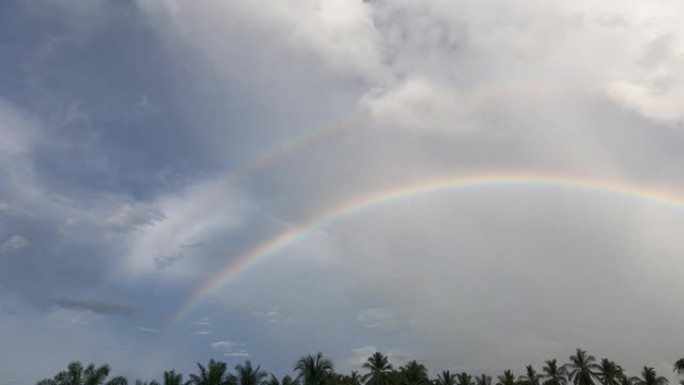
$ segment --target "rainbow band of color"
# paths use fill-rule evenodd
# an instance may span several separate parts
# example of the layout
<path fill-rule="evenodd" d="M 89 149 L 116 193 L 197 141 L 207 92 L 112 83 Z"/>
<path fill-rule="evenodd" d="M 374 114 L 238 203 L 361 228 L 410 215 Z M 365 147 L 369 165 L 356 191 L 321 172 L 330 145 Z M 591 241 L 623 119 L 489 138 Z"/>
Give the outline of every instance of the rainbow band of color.
<path fill-rule="evenodd" d="M 563 177 L 554 175 L 532 174 L 497 174 L 493 175 L 447 178 L 433 180 L 374 192 L 331 209 L 299 226 L 286 231 L 257 245 L 229 262 L 188 297 L 172 316 L 167 327 L 172 326 L 188 315 L 190 311 L 204 300 L 219 290 L 238 275 L 243 274 L 258 263 L 263 261 L 304 240 L 316 230 L 328 227 L 344 219 L 376 207 L 428 194 L 471 189 L 485 189 L 515 186 L 532 187 L 550 187 L 592 193 L 601 193 L 668 207 L 684 208 L 684 200 L 673 195 L 623 182 L 609 182 L 573 177 Z"/>

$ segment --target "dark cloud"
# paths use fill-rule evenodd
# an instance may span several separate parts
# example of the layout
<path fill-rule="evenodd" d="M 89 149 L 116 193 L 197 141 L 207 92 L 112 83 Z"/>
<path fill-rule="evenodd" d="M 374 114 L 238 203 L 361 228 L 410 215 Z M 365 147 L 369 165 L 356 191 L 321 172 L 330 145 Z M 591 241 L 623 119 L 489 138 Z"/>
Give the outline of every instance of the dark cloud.
<path fill-rule="evenodd" d="M 163 269 L 171 266 L 177 262 L 182 260 L 186 256 L 181 252 L 174 255 L 162 256 L 158 256 L 154 257 L 154 263 L 158 269 Z"/>
<path fill-rule="evenodd" d="M 73 299 L 56 299 L 52 301 L 52 303 L 62 308 L 76 310 L 84 310 L 99 314 L 108 315 L 130 315 L 140 311 L 140 308 L 127 303 L 96 299 L 85 300 Z"/>

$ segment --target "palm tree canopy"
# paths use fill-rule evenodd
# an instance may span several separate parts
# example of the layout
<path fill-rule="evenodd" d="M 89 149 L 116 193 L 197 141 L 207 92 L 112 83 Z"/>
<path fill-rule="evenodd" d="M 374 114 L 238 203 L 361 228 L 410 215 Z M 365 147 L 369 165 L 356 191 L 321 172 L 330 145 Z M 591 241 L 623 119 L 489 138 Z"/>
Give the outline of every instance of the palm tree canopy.
<path fill-rule="evenodd" d="M 361 385 L 361 384 L 363 380 L 361 375 L 356 371 L 351 371 L 350 375 L 346 377 L 350 385 Z"/>
<path fill-rule="evenodd" d="M 675 372 L 678 374 L 684 374 L 684 358 L 680 358 L 674 363 L 673 370 Z"/>
<path fill-rule="evenodd" d="M 62 371 L 56 375 L 51 379 L 45 379 L 39 382 L 40 385 L 100 385 L 104 384 L 106 379 L 109 375 L 110 369 L 108 365 L 97 366 L 91 363 L 85 369 L 80 361 L 73 361 L 68 364 L 66 371 Z M 107 385 L 127 385 L 126 379 L 122 377 L 116 377 L 107 383 Z"/>
<path fill-rule="evenodd" d="M 517 385 L 517 382 L 511 370 L 510 369 L 504 371 L 503 375 L 496 376 L 498 380 L 497 385 Z"/>
<path fill-rule="evenodd" d="M 329 359 L 325 358 L 321 352 L 319 352 L 314 355 L 310 354 L 300 358 L 295 365 L 294 369 L 298 374 L 296 380 L 302 380 L 304 385 L 322 385 L 329 374 L 333 372 L 333 363 Z"/>
<path fill-rule="evenodd" d="M 265 385 L 265 379 L 268 375 L 266 372 L 260 369 L 260 366 L 253 368 L 251 361 L 247 360 L 243 365 L 238 365 L 234 368 L 237 374 L 237 383 L 240 385 Z"/>
<path fill-rule="evenodd" d="M 618 381 L 619 381 L 619 385 L 633 385 L 633 382 L 632 378 L 627 376 L 623 373 L 620 377 Z"/>
<path fill-rule="evenodd" d="M 601 360 L 597 373 L 597 377 L 601 381 L 602 385 L 619 385 L 623 373 L 623 369 L 618 365 L 614 362 L 606 358 Z"/>
<path fill-rule="evenodd" d="M 390 381 L 389 375 L 393 368 L 389 362 L 388 357 L 380 352 L 374 352 L 361 367 L 369 372 L 360 377 L 362 381 L 369 385 L 388 385 Z"/>
<path fill-rule="evenodd" d="M 545 361 L 545 365 L 542 369 L 543 373 L 543 385 L 566 385 L 567 379 L 565 369 L 562 365 L 559 367 L 556 359 L 555 359 Z"/>
<path fill-rule="evenodd" d="M 479 376 L 475 378 L 475 384 L 478 385 L 491 385 L 492 378 L 483 373 Z"/>
<path fill-rule="evenodd" d="M 657 376 L 655 369 L 652 367 L 647 367 L 645 366 L 642 371 L 641 377 L 633 377 L 632 380 L 633 384 L 640 385 L 666 385 L 670 382 L 666 378 L 661 376 Z"/>
<path fill-rule="evenodd" d="M 456 375 L 451 373 L 447 370 L 448 371 L 443 371 L 438 375 L 436 380 L 435 381 L 436 385 L 456 385 L 456 381 L 455 379 Z"/>
<path fill-rule="evenodd" d="M 117 376 L 106 382 L 106 385 L 128 385 L 128 381 L 125 377 L 119 376 Z M 150 385 L 159 385 L 156 381 L 152 381 L 151 383 L 150 381 Z"/>
<path fill-rule="evenodd" d="M 537 373 L 534 369 L 532 365 L 527 365 L 526 368 L 526 375 L 520 376 L 519 380 L 518 381 L 523 384 L 530 385 L 540 385 L 541 380 L 543 376 L 543 375 Z"/>
<path fill-rule="evenodd" d="M 398 380 L 400 384 L 405 385 L 424 385 L 429 383 L 429 381 L 426 367 L 422 364 L 420 364 L 414 360 L 409 362 L 400 368 L 399 373 Z"/>
<path fill-rule="evenodd" d="M 199 363 L 197 363 L 199 374 L 189 374 L 190 379 L 187 383 L 194 385 L 225 385 L 228 379 L 227 373 L 227 364 L 223 362 L 211 359 L 206 367 Z"/>
<path fill-rule="evenodd" d="M 600 367 L 595 363 L 596 359 L 582 350 L 578 348 L 575 354 L 570 356 L 570 362 L 563 367 L 567 372 L 569 380 L 575 385 L 594 385 L 594 380 Z"/>
<path fill-rule="evenodd" d="M 138 379 L 137 381 L 136 379 L 135 385 L 160 385 L 157 381 L 153 381 L 155 380 L 149 382 Z M 120 385 L 127 385 L 127 381 L 123 377 L 119 377 L 122 378 L 124 382 Z"/>
<path fill-rule="evenodd" d="M 462 372 L 456 375 L 456 384 L 459 385 L 473 385 L 473 383 L 472 376 L 465 372 Z"/>
<path fill-rule="evenodd" d="M 184 385 L 183 380 L 183 375 L 179 373 L 176 373 L 174 369 L 170 371 L 165 371 L 163 374 L 163 385 Z"/>
<path fill-rule="evenodd" d="M 281 383 L 281 385 L 299 385 L 299 381 L 297 379 L 293 379 L 291 376 L 287 375 L 286 375 L 282 378 Z"/>
<path fill-rule="evenodd" d="M 83 373 L 83 385 L 99 385 L 103 384 L 107 376 L 109 375 L 110 369 L 108 365 L 104 365 L 97 367 L 91 363 L 86 368 Z"/>

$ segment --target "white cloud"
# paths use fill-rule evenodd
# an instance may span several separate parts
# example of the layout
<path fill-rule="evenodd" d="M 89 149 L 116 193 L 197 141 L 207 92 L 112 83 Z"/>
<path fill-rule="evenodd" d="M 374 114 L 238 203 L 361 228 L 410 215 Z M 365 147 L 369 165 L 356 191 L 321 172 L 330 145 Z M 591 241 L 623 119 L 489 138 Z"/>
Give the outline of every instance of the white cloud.
<path fill-rule="evenodd" d="M 662 87 L 643 85 L 627 82 L 617 82 L 607 87 L 607 94 L 616 100 L 623 103 L 626 107 L 634 109 L 639 113 L 648 118 L 667 123 L 680 123 L 684 117 L 684 88 L 676 88 L 678 83 L 672 82 L 668 82 L 668 87 Z M 669 85 L 675 85 L 671 89 Z"/>
<path fill-rule="evenodd" d="M 303 6 L 292 1 L 292 11 L 304 13 L 297 14 L 290 22 L 293 29 L 290 42 L 313 50 L 331 67 L 351 73 L 381 80 L 383 71 L 379 49 L 380 38 L 375 27 L 371 8 L 368 3 L 362 1 L 352 2 L 341 0 L 332 0 L 323 2 L 309 2 Z"/>
<path fill-rule="evenodd" d="M 143 332 L 150 333 L 154 333 L 154 334 L 162 332 L 161 331 L 161 330 L 153 328 L 138 325 L 134 327 L 136 329 Z"/>
<path fill-rule="evenodd" d="M 103 317 L 102 315 L 80 310 L 61 308 L 56 308 L 47 314 L 46 318 L 50 324 L 60 328 L 79 328 L 85 326 L 90 326 L 98 322 L 102 321 Z"/>
<path fill-rule="evenodd" d="M 0 202 L 0 214 L 10 217 L 36 217 L 37 215 L 30 211 L 23 208 L 13 206 L 6 202 Z"/>
<path fill-rule="evenodd" d="M 248 352 L 240 347 L 241 345 L 235 343 L 230 341 L 217 341 L 210 344 L 211 347 L 216 351 L 222 353 L 223 356 L 227 356 L 244 357 L 251 356 Z"/>
<path fill-rule="evenodd" d="M 201 317 L 193 324 L 201 326 L 207 326 L 211 324 L 211 318 L 209 317 Z"/>
<path fill-rule="evenodd" d="M 29 243 L 27 239 L 19 235 L 13 235 L 8 239 L 0 245 L 0 254 L 10 253 L 28 247 Z"/>
<path fill-rule="evenodd" d="M 163 212 L 159 209 L 154 207 L 149 207 L 138 205 L 125 204 L 116 211 L 105 219 L 105 224 L 115 231 L 129 231 L 144 226 L 150 226 L 165 219 Z"/>
<path fill-rule="evenodd" d="M 265 315 L 269 322 L 274 324 L 287 325 L 292 324 L 296 320 L 291 316 L 282 314 L 279 306 L 275 306 L 265 313 Z"/>
<path fill-rule="evenodd" d="M 374 118 L 390 126 L 413 130 L 420 132 L 433 131 L 440 133 L 467 133 L 479 128 L 478 118 L 476 114 L 479 100 L 471 95 L 459 95 L 453 91 L 437 87 L 426 79 L 412 78 L 388 89 L 374 91 L 366 95 L 361 103 L 369 108 Z"/>
<path fill-rule="evenodd" d="M 356 320 L 361 323 L 364 327 L 377 329 L 386 331 L 395 329 L 400 326 L 400 322 L 391 310 L 386 308 L 370 308 L 360 312 Z"/>
<path fill-rule="evenodd" d="M 135 215 L 128 216 L 129 210 L 124 210 L 117 223 L 130 223 L 131 216 L 136 222 L 149 223 L 160 218 L 162 211 L 164 220 L 143 228 L 131 235 L 128 254 L 122 261 L 121 270 L 117 272 L 123 276 L 163 273 L 164 277 L 188 277 L 197 273 L 198 263 L 196 256 L 227 254 L 226 250 L 207 250 L 202 247 L 188 247 L 188 245 L 202 245 L 233 231 L 238 231 L 249 212 L 254 209 L 252 202 L 237 189 L 230 187 L 230 180 L 223 177 L 216 177 L 197 183 L 182 191 L 162 196 L 155 202 L 155 207 L 159 207 L 160 211 L 145 209 L 139 214 L 134 210 Z"/>

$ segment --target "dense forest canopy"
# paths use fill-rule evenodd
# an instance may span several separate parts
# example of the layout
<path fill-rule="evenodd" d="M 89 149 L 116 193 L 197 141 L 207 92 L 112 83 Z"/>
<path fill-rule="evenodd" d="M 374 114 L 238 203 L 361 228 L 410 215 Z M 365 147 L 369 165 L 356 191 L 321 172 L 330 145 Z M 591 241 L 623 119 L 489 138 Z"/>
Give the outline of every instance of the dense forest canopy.
<path fill-rule="evenodd" d="M 306 355 L 297 360 L 293 368 L 294 376 L 286 375 L 280 378 L 253 364 L 248 360 L 230 370 L 227 363 L 211 359 L 207 364 L 197 363 L 197 371 L 186 376 L 173 370 L 165 371 L 160 381 L 135 379 L 135 385 L 493 385 L 666 385 L 670 382 L 664 377 L 658 375 L 653 367 L 644 366 L 639 375 L 631 376 L 617 363 L 607 358 L 598 359 L 579 348 L 569 358 L 568 362 L 562 365 L 555 359 L 546 360 L 540 372 L 531 365 L 525 367 L 524 374 L 518 376 L 509 368 L 494 377 L 484 373 L 474 375 L 466 372 L 455 373 L 445 370 L 431 377 L 425 365 L 413 360 L 399 367 L 393 366 L 386 355 L 380 352 L 373 352 L 362 365 L 362 372 L 339 373 L 335 371 L 333 362 L 320 352 Z M 40 381 L 36 385 L 129 385 L 129 380 L 120 376 L 110 377 L 110 367 L 106 365 L 98 366 L 92 363 L 85 367 L 78 360 L 68 364 L 67 369 L 50 378 Z M 673 364 L 673 372 L 684 376 L 684 358 L 680 358 Z M 684 379 L 679 383 L 684 385 Z"/>

